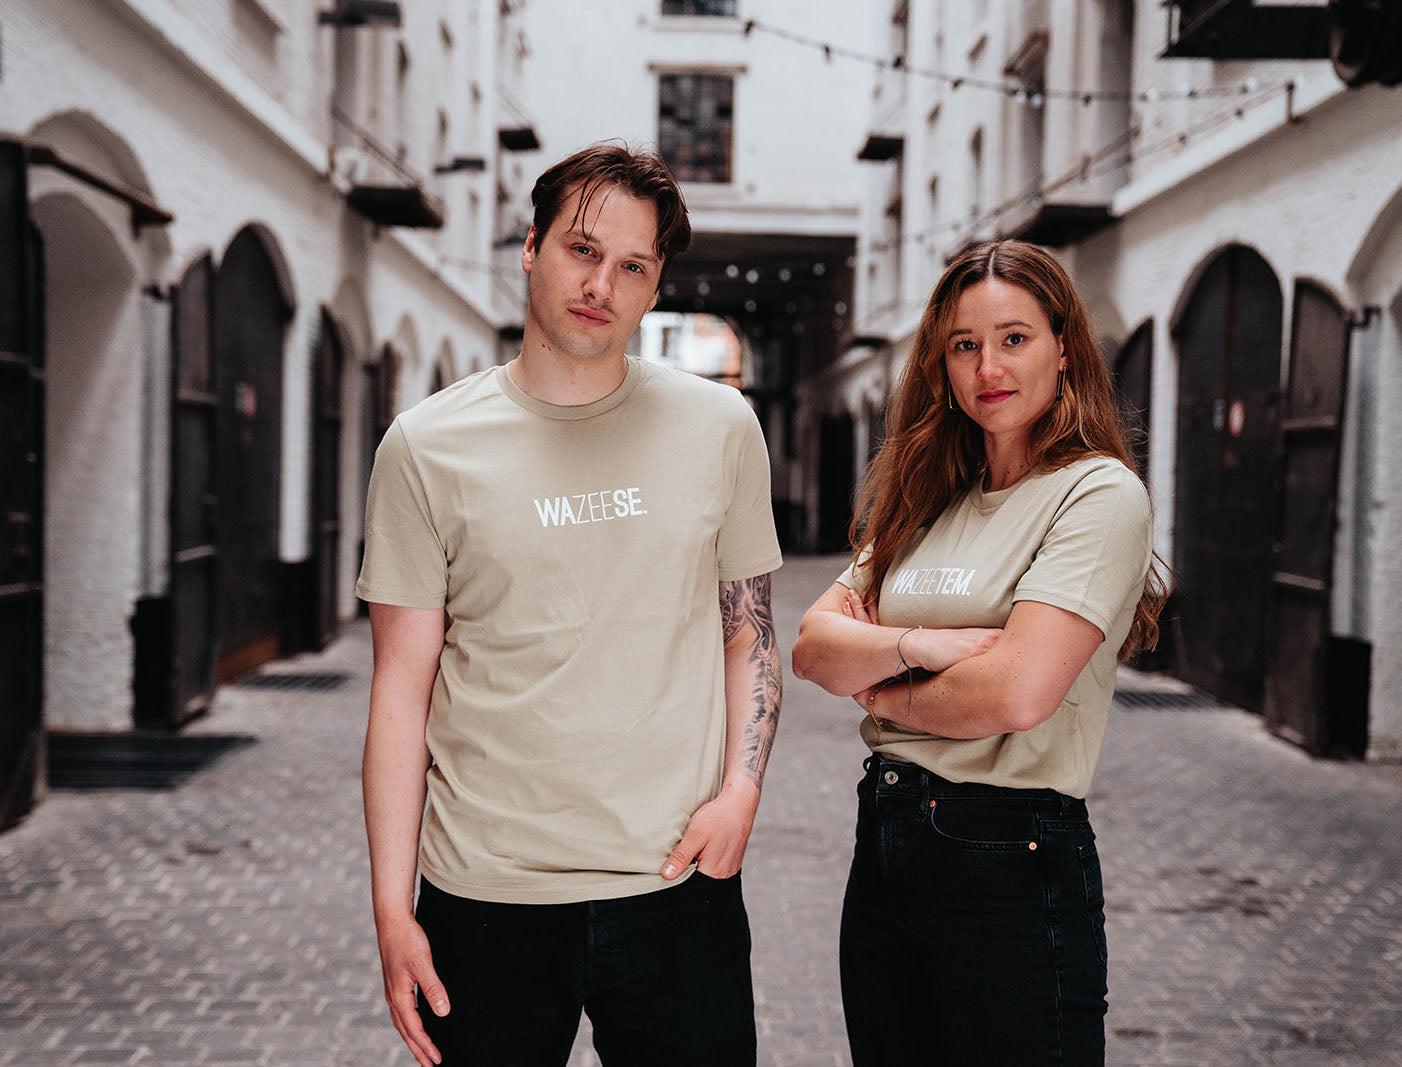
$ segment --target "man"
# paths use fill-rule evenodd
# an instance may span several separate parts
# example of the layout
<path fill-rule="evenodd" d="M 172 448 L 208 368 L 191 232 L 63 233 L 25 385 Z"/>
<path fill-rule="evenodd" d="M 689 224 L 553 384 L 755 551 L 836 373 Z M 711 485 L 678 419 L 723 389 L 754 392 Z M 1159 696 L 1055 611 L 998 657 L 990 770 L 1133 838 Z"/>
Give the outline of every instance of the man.
<path fill-rule="evenodd" d="M 511 363 L 465 378 L 398 417 L 379 448 L 369 494 L 365 559 L 357 594 L 370 603 L 375 663 L 363 769 L 375 917 L 388 1004 L 396 1027 L 419 1063 L 563 1067 L 585 1010 L 603 1064 L 736 1065 L 756 1061 L 748 929 L 738 876 L 779 711 L 781 674 L 770 608 L 769 573 L 781 563 L 771 513 L 767 456 L 757 421 L 738 391 L 625 356 L 625 344 L 656 299 L 664 265 L 690 243 L 686 210 L 676 183 L 659 157 L 597 144 L 547 169 L 531 192 L 535 215 L 521 255 L 529 292 L 522 351 Z"/>

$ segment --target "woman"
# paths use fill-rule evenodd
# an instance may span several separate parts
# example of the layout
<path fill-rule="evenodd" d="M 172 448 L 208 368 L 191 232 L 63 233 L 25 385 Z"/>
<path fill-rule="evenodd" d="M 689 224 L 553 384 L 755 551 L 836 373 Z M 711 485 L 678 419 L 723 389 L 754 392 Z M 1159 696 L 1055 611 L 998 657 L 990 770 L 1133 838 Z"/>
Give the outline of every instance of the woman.
<path fill-rule="evenodd" d="M 795 673 L 863 707 L 862 736 L 872 751 L 860 786 L 857 837 L 843 912 L 841 962 L 844 1005 L 854 1065 L 1103 1063 L 1106 959 L 1100 867 L 1084 803 L 1108 718 L 1117 657 L 1154 644 L 1165 588 L 1152 567 L 1150 506 L 1118 425 L 1112 387 L 1082 304 L 1060 264 L 1031 244 L 1003 240 L 976 245 L 953 261 L 933 292 L 893 402 L 887 439 L 871 466 L 853 527 L 854 562 L 805 614 L 793 653 Z"/>

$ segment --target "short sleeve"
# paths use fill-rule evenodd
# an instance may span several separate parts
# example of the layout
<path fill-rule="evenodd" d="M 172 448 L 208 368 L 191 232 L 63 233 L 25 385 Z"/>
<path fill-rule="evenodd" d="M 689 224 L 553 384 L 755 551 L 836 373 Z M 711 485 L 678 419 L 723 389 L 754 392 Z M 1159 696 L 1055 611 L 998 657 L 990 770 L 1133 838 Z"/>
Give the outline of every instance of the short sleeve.
<path fill-rule="evenodd" d="M 1126 603 L 1131 603 L 1140 596 L 1152 553 L 1150 505 L 1144 487 L 1137 477 L 1120 463 L 1108 463 L 1093 468 L 1080 478 L 1061 503 L 1032 562 L 1013 592 L 1013 601 L 1030 600 L 1045 603 L 1073 612 L 1110 634 Z"/>
<path fill-rule="evenodd" d="M 401 422 L 397 420 L 390 426 L 376 452 L 366 504 L 364 559 L 355 592 L 359 598 L 371 602 L 427 609 L 444 607 L 447 596 L 447 573 L 446 552 L 436 530 L 424 484 Z"/>
<path fill-rule="evenodd" d="M 734 581 L 770 572 L 778 568 L 782 561 L 774 523 L 771 484 L 767 449 L 757 418 L 745 404 L 744 419 L 732 491 L 717 538 L 717 565 L 719 580 Z"/>
<path fill-rule="evenodd" d="M 863 548 L 861 552 L 836 579 L 837 582 L 865 597 L 870 584 L 870 570 L 868 566 L 871 550 L 871 546 L 868 542 Z"/>

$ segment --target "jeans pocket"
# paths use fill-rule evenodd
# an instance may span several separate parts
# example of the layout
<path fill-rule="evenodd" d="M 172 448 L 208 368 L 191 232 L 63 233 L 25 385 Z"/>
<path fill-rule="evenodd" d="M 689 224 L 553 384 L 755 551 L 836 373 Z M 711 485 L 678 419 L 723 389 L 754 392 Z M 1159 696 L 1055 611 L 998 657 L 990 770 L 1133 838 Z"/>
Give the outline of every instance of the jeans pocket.
<path fill-rule="evenodd" d="M 929 810 L 929 824 L 934 833 L 946 841 L 964 848 L 985 851 L 1035 851 L 1038 847 L 1038 824 L 1036 815 L 1024 803 L 952 798 L 933 800 Z"/>
<path fill-rule="evenodd" d="M 1106 963 L 1108 959 L 1105 925 L 1103 885 L 1100 862 L 1094 842 L 1077 846 L 1078 865 L 1081 871 L 1085 906 L 1092 936 L 1101 962 Z"/>

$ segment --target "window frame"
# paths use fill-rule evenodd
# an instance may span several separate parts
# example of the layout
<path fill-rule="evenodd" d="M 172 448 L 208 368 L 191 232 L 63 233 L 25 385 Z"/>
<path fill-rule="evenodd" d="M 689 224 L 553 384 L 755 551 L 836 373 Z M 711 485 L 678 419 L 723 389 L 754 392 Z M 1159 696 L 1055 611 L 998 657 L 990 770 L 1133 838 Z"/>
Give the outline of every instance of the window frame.
<path fill-rule="evenodd" d="M 653 73 L 657 76 L 656 114 L 657 118 L 657 144 L 660 152 L 680 182 L 713 188 L 734 186 L 736 182 L 736 103 L 739 77 L 746 72 L 744 68 L 695 66 L 679 67 L 654 67 Z M 697 172 L 705 169 L 705 164 L 696 164 L 680 159 L 676 151 L 668 148 L 676 142 L 664 129 L 664 87 L 670 78 L 687 78 L 725 80 L 729 85 L 727 141 L 724 146 L 724 177 L 703 177 Z M 697 112 L 702 108 L 701 93 L 687 100 Z M 704 129 L 699 112 L 694 120 L 697 130 Z"/>

